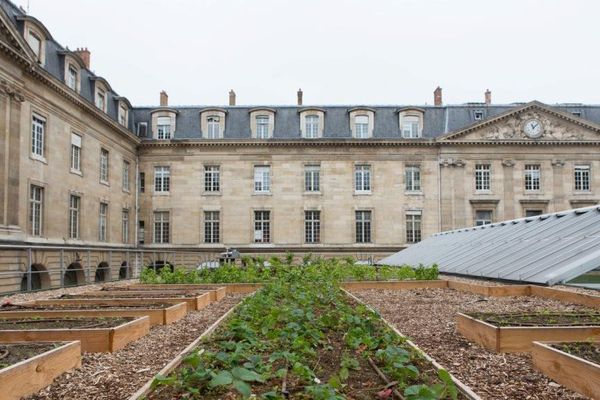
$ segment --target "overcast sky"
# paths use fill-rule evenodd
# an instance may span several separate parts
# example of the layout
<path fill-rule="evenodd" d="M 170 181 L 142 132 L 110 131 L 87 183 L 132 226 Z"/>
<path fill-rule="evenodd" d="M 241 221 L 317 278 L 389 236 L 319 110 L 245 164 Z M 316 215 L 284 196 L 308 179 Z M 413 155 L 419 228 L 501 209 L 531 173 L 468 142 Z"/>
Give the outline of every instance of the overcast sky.
<path fill-rule="evenodd" d="M 303 88 L 305 104 L 432 104 L 434 87 L 441 85 L 445 104 L 482 101 L 485 88 L 492 90 L 494 103 L 524 101 L 600 103 L 599 77 L 600 2 L 592 0 L 505 0 L 501 1 L 381 0 L 112 0 L 14 0 L 46 25 L 57 41 L 72 49 L 85 45 L 90 49 L 92 70 L 107 79 L 118 93 L 127 97 L 135 105 L 157 105 L 160 90 L 167 90 L 172 105 L 199 104 L 226 104 L 230 88 L 236 90 L 238 104 L 295 104 L 297 88 Z"/>

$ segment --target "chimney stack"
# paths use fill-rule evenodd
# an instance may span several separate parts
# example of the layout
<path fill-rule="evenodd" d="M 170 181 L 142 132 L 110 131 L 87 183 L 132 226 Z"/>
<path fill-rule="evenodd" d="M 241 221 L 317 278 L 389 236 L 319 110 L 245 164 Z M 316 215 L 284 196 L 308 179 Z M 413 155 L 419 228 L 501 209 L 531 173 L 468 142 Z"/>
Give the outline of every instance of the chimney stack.
<path fill-rule="evenodd" d="M 303 93 L 302 89 L 298 89 L 297 96 L 297 105 L 300 106 L 303 104 Z"/>
<path fill-rule="evenodd" d="M 236 104 L 236 95 L 234 91 L 232 90 L 230 90 L 229 93 L 229 106 L 235 106 Z"/>
<path fill-rule="evenodd" d="M 491 103 L 491 92 L 488 88 L 485 92 L 485 103 L 486 105 L 490 105 Z"/>
<path fill-rule="evenodd" d="M 164 90 L 160 92 L 160 106 L 163 107 L 167 107 L 168 105 L 168 95 Z"/>
<path fill-rule="evenodd" d="M 442 88 L 438 86 L 435 90 L 434 93 L 434 105 L 436 106 L 440 106 L 443 104 L 442 97 Z"/>
<path fill-rule="evenodd" d="M 84 63 L 86 68 L 90 70 L 90 58 L 91 54 L 87 47 L 85 48 L 78 48 L 73 52 L 76 54 L 81 58 Z"/>

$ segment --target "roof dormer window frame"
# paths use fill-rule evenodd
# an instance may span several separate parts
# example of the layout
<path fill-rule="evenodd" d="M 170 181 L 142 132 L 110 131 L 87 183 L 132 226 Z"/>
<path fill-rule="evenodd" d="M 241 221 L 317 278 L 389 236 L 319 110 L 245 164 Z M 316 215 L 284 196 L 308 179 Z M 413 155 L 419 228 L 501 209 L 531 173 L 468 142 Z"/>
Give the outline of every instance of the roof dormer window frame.
<path fill-rule="evenodd" d="M 307 139 L 319 139 L 323 137 L 324 127 L 325 114 L 325 110 L 318 108 L 303 108 L 298 111 L 300 115 L 300 133 L 302 138 Z"/>
<path fill-rule="evenodd" d="M 354 139 L 365 139 L 372 138 L 374 133 L 374 129 L 375 109 L 364 107 L 356 107 L 348 110 L 350 130 Z"/>
<path fill-rule="evenodd" d="M 205 139 L 214 140 L 223 139 L 225 131 L 227 111 L 220 108 L 209 108 L 200 110 L 201 137 Z"/>
<path fill-rule="evenodd" d="M 251 134 L 252 138 L 264 140 L 273 138 L 274 134 L 275 116 L 275 110 L 270 108 L 254 108 L 249 111 L 250 117 L 250 122 Z"/>
<path fill-rule="evenodd" d="M 102 111 L 105 112 L 107 111 L 107 93 L 108 93 L 106 89 L 103 85 L 96 83 L 95 92 L 94 98 L 95 106 Z"/>
<path fill-rule="evenodd" d="M 52 39 L 52 36 L 45 26 L 37 19 L 29 15 L 17 15 L 16 19 L 23 22 L 23 37 L 37 59 L 37 61 L 41 66 L 45 65 L 46 59 L 46 42 Z M 38 42 L 35 42 L 31 39 L 34 39 Z"/>
<path fill-rule="evenodd" d="M 152 111 L 151 114 L 152 138 L 159 140 L 169 140 L 174 138 L 177 126 L 177 110 L 170 108 L 159 108 Z M 163 128 L 166 124 L 164 123 L 167 118 L 170 122 L 167 129 Z M 159 127 L 159 122 L 161 123 Z"/>
<path fill-rule="evenodd" d="M 424 110 L 417 108 L 405 108 L 397 110 L 398 114 L 400 136 L 404 139 L 419 139 L 423 137 L 424 114 Z"/>

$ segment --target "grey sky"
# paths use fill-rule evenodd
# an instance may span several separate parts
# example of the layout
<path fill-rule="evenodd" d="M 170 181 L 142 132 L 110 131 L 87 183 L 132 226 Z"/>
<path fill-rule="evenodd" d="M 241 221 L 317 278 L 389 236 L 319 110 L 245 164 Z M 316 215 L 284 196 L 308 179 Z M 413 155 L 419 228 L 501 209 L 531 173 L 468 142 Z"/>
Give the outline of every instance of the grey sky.
<path fill-rule="evenodd" d="M 304 90 L 305 104 L 432 104 L 435 86 L 444 88 L 444 103 L 483 101 L 483 92 L 490 87 L 495 103 L 525 101 L 598 103 L 600 60 L 598 52 L 600 2 L 591 0 L 503 1 L 365 0 L 197 0 L 29 0 L 30 14 L 41 20 L 60 43 L 71 48 L 87 46 L 92 53 L 92 70 L 106 78 L 117 92 L 129 98 L 134 105 L 158 104 L 158 92 L 163 89 L 169 93 L 171 104 L 226 104 L 229 89 L 235 89 L 239 104 L 293 104 L 298 87 Z M 28 0 L 13 0 L 18 4 L 27 7 Z"/>

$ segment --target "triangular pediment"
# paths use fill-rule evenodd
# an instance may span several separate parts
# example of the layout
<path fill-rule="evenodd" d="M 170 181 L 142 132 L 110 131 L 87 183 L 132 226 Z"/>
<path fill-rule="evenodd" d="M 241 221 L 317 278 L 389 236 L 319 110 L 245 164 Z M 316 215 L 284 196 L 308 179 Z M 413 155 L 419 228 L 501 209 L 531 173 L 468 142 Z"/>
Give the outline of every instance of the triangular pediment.
<path fill-rule="evenodd" d="M 32 51 L 27 44 L 15 25 L 1 7 L 0 10 L 0 45 L 6 48 L 9 52 L 13 52 L 16 56 L 29 61 L 35 62 L 36 58 Z"/>
<path fill-rule="evenodd" d="M 526 104 L 480 122 L 447 134 L 439 138 L 439 142 L 479 142 L 497 143 L 516 142 L 530 143 L 541 142 L 600 142 L 600 125 L 575 116 L 539 102 L 534 101 Z"/>

